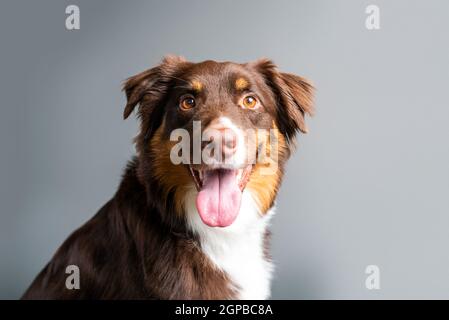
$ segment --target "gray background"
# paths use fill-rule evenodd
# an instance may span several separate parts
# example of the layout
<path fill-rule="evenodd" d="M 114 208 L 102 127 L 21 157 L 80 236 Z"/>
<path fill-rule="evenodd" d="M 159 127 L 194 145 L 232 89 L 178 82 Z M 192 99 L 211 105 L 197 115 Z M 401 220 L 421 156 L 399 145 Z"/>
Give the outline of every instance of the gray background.
<path fill-rule="evenodd" d="M 0 90 L 1 95 L 0 134 L 0 298 L 18 298 L 69 233 L 89 219 L 114 193 L 126 162 L 134 152 L 132 140 L 138 128 L 136 119 L 121 120 L 125 99 L 119 88 L 124 79 L 155 64 L 167 53 L 181 54 L 194 61 L 208 59 L 246 61 L 265 56 L 274 59 L 283 70 L 303 75 L 313 80 L 317 88 L 317 115 L 309 121 L 310 134 L 300 137 L 298 153 L 291 159 L 279 198 L 277 214 L 273 222 L 273 254 L 277 266 L 273 286 L 273 298 L 305 299 L 328 298 L 449 298 L 449 137 L 448 59 L 449 1 L 442 1 L 162 1 L 3 1 L 0 6 Z M 65 6 L 76 3 L 81 9 L 81 31 L 65 30 Z M 370 4 L 380 5 L 381 30 L 369 32 L 365 27 L 365 7 Z M 365 266 L 377 264 L 381 271 L 381 290 L 370 291 L 365 288 Z"/>

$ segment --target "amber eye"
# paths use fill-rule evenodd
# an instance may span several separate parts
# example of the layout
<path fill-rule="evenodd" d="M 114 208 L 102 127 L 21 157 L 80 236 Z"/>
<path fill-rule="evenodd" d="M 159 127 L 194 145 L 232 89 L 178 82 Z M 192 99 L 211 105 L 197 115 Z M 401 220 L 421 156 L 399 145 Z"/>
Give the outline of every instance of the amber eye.
<path fill-rule="evenodd" d="M 242 101 L 242 106 L 245 108 L 250 109 L 254 109 L 256 108 L 258 104 L 257 99 L 253 96 L 249 95 L 249 96 L 244 97 Z"/>
<path fill-rule="evenodd" d="M 184 110 L 189 110 L 195 107 L 196 103 L 195 99 L 191 96 L 187 96 L 187 97 L 182 98 L 180 104 L 180 108 Z"/>

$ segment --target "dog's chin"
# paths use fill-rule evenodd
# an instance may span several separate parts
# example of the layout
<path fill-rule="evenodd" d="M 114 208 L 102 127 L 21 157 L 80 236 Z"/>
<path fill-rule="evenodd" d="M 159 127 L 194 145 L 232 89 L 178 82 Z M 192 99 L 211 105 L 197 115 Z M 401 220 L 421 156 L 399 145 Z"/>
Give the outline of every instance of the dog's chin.
<path fill-rule="evenodd" d="M 246 186 L 252 171 L 252 165 L 248 165 L 242 168 L 207 167 L 195 168 L 189 164 L 189 170 L 195 183 L 198 193 L 196 200 L 196 207 L 203 223 L 211 227 L 228 227 L 233 223 L 239 214 L 241 202 L 242 193 Z"/>

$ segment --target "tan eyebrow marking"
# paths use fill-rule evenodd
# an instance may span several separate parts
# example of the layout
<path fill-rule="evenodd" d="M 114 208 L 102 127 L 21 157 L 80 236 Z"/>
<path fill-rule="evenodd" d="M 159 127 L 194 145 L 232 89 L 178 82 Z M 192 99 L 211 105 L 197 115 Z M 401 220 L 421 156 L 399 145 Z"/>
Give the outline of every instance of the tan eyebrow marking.
<path fill-rule="evenodd" d="M 201 92 L 203 88 L 203 84 L 197 80 L 193 80 L 191 83 L 193 90 L 197 92 Z"/>
<path fill-rule="evenodd" d="M 238 90 L 242 90 L 246 89 L 249 85 L 248 81 L 245 79 L 241 77 L 241 78 L 236 79 L 235 84 L 235 88 Z"/>

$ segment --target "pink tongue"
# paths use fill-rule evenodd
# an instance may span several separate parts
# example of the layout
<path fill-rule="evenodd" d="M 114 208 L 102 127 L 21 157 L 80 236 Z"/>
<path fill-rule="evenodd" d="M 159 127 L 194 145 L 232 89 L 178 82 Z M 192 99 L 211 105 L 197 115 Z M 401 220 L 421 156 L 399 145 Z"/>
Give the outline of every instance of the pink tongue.
<path fill-rule="evenodd" d="M 202 221 L 209 226 L 214 227 L 225 227 L 231 225 L 237 217 L 240 208 L 241 196 L 241 191 L 238 185 L 235 171 L 231 170 L 223 170 L 210 170 L 205 172 L 205 176 L 203 180 L 203 186 L 196 199 L 196 205 Z"/>

